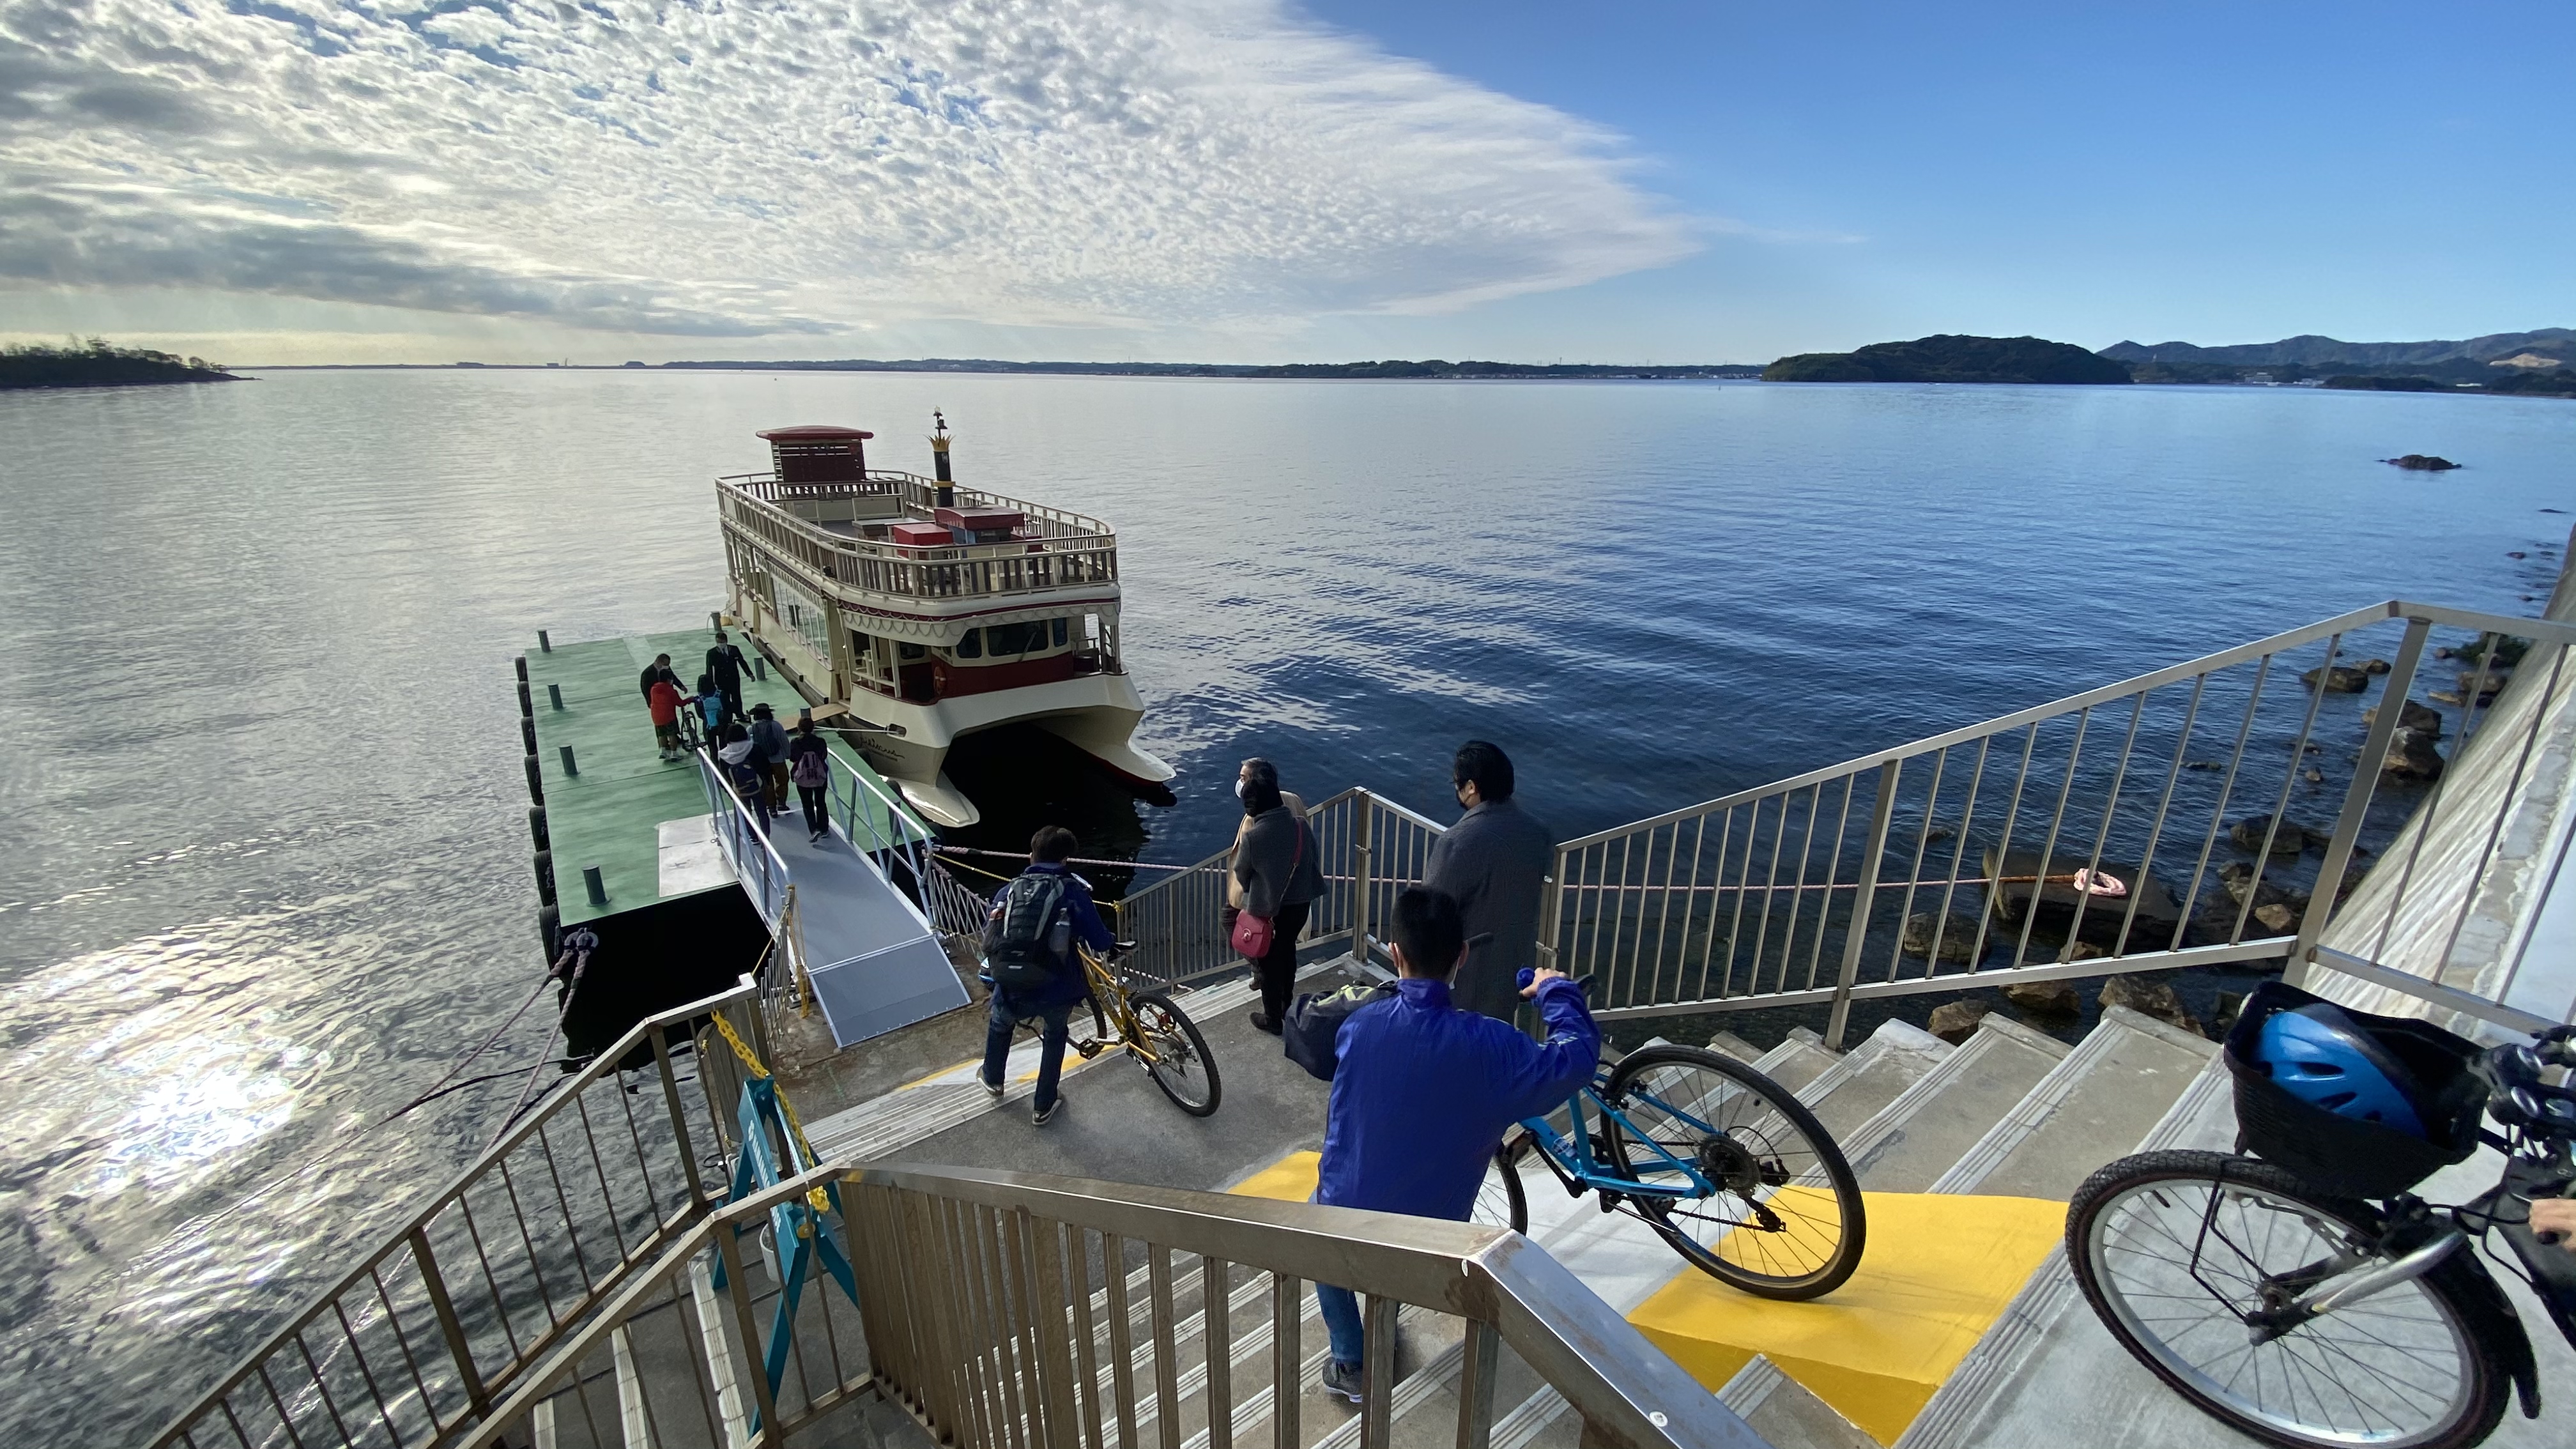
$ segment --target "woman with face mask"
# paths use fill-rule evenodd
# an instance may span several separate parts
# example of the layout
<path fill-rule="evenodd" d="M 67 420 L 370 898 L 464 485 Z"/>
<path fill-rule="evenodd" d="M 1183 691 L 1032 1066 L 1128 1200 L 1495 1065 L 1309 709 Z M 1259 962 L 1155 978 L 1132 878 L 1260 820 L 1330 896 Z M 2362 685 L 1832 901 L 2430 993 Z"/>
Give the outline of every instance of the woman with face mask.
<path fill-rule="evenodd" d="M 1250 1019 L 1257 1029 L 1277 1035 L 1293 992 L 1296 972 L 1296 942 L 1305 925 L 1311 905 L 1324 891 L 1318 847 L 1302 801 L 1280 789 L 1276 769 L 1269 761 L 1257 757 L 1242 762 L 1235 788 L 1245 813 L 1234 848 L 1224 923 L 1230 939 L 1235 935 L 1239 913 L 1246 912 L 1271 922 L 1269 950 L 1254 961 L 1263 1003 Z"/>

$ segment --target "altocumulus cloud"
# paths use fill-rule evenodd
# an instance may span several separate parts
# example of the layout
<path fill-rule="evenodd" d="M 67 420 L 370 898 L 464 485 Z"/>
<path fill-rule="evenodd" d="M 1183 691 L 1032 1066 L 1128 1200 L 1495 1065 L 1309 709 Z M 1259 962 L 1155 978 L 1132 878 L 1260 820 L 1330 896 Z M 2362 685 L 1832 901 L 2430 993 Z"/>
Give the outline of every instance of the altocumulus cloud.
<path fill-rule="evenodd" d="M 1323 313 L 1440 310 L 1659 265 L 1692 249 L 1690 226 L 1633 184 L 1617 138 L 1559 112 L 1474 87 L 1258 0 L 758 0 L 746 2 L 443 0 L 422 8 L 315 0 L 0 0 L 0 280 L 90 286 L 170 285 L 552 320 L 605 330 L 722 336 L 821 331 L 924 316 L 1053 326 L 1273 325 Z"/>

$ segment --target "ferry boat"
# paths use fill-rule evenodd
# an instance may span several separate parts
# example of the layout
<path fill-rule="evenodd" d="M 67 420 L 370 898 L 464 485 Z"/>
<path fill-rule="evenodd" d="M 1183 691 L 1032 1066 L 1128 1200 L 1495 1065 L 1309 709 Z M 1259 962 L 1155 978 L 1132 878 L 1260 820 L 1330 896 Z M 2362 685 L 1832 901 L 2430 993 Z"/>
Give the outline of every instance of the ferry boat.
<path fill-rule="evenodd" d="M 1117 538 L 1105 521 L 954 484 L 946 420 L 934 412 L 933 477 L 869 469 L 864 451 L 874 433 L 837 424 L 781 427 L 756 434 L 771 445 L 773 470 L 718 479 L 719 512 L 727 556 L 731 612 L 817 707 L 817 721 L 840 727 L 918 811 L 942 827 L 970 826 L 980 811 L 942 772 L 957 738 L 1015 723 L 1032 723 L 1075 745 L 1132 786 L 1152 790 L 1174 776 L 1174 768 L 1131 742 L 1143 705 L 1121 659 Z"/>

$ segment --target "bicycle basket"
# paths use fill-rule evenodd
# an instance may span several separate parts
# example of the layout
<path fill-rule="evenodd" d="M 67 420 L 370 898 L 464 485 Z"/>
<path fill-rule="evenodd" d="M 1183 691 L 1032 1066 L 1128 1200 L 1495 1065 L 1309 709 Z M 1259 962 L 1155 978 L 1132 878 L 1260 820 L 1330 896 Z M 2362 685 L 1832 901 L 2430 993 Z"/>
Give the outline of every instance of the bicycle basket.
<path fill-rule="evenodd" d="M 2272 1082 L 2252 1060 L 2264 1020 L 2275 1013 L 2323 1000 L 2277 981 L 2256 988 L 2226 1040 L 2224 1053 L 2233 1081 L 2240 1149 L 2282 1166 L 2324 1192 L 2377 1200 L 2408 1190 L 2443 1167 L 2465 1160 L 2476 1148 L 2487 1087 L 2469 1068 L 2482 1054 L 2473 1043 L 2429 1023 L 2344 1009 L 2348 1019 L 2371 1035 L 2407 1072 L 2429 1136 L 2422 1138 L 2381 1124 L 2346 1117 L 2304 1101 Z"/>

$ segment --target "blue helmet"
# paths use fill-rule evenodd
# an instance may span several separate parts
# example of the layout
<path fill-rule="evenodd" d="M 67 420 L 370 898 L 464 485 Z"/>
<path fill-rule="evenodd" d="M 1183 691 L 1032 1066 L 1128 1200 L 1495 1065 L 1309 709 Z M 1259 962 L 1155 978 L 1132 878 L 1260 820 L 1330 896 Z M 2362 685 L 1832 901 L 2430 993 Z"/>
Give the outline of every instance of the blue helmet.
<path fill-rule="evenodd" d="M 2369 1122 L 2420 1138 L 2429 1138 L 2409 1085 L 2413 1077 L 2394 1057 L 2334 1005 L 2318 1002 L 2275 1013 L 2263 1021 L 2252 1056 L 2253 1064 L 2275 1084 L 2306 1103 L 2344 1117 Z"/>

